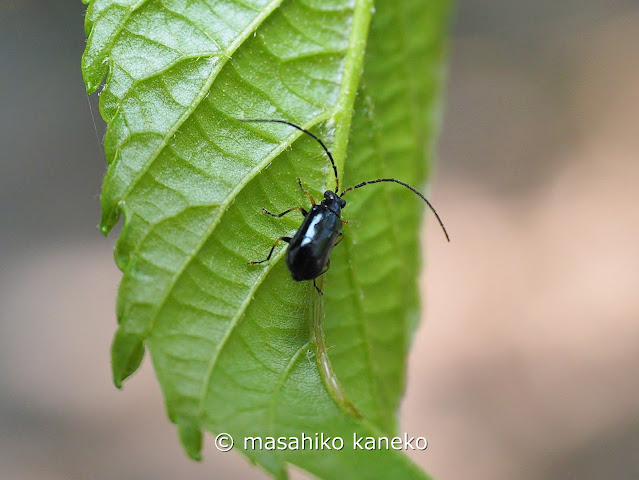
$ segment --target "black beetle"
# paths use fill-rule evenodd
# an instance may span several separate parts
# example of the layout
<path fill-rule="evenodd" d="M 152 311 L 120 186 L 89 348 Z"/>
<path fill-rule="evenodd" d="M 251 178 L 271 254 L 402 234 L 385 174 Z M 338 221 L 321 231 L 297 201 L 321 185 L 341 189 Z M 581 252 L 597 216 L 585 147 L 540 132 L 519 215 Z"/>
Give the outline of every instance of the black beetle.
<path fill-rule="evenodd" d="M 282 241 L 289 244 L 286 254 L 286 264 L 291 273 L 292 277 L 295 281 L 313 280 L 314 287 L 319 293 L 323 294 L 314 280 L 327 271 L 330 265 L 330 254 L 332 250 L 341 240 L 343 236 L 341 232 L 344 222 L 341 218 L 341 211 L 346 205 L 343 195 L 352 190 L 371 184 L 383 182 L 392 182 L 404 186 L 424 200 L 436 217 L 448 241 L 451 241 L 441 219 L 435 209 L 423 195 L 411 186 L 394 178 L 383 178 L 362 182 L 346 189 L 339 194 L 339 182 L 336 165 L 330 152 L 324 143 L 319 138 L 309 131 L 295 124 L 284 120 L 270 119 L 238 119 L 243 122 L 279 123 L 288 125 L 309 135 L 319 143 L 326 153 L 331 163 L 334 172 L 336 185 L 335 192 L 328 190 L 324 192 L 324 198 L 318 206 L 310 193 L 305 190 L 299 178 L 298 183 L 303 193 L 308 196 L 312 204 L 311 210 L 307 211 L 302 207 L 294 207 L 276 215 L 263 208 L 264 213 L 278 218 L 298 209 L 304 217 L 304 221 L 293 237 L 279 237 L 271 248 L 267 257 L 263 260 L 249 262 L 249 264 L 258 264 L 266 262 L 270 259 L 276 246 Z"/>

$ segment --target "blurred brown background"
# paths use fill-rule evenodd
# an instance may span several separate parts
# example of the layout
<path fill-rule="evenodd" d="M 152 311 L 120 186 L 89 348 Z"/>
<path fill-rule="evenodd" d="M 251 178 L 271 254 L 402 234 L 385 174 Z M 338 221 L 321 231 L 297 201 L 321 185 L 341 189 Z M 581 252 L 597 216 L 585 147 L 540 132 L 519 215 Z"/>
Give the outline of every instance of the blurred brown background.
<path fill-rule="evenodd" d="M 639 4 L 633 1 L 611 0 L 516 1 L 491 0 L 483 2 L 460 1 L 454 24 L 446 108 L 439 164 L 430 193 L 454 240 L 447 245 L 429 218 L 427 268 L 422 278 L 426 314 L 410 357 L 409 383 L 401 417 L 404 430 L 428 438 L 430 447 L 413 458 L 438 479 L 639 479 L 639 149 Z M 191 463 L 182 452 L 173 426 L 167 422 L 159 391 L 148 364 L 120 393 L 110 383 L 108 349 L 115 326 L 114 303 L 119 275 L 110 254 L 115 236 L 105 240 L 95 227 L 99 217 L 98 195 L 105 166 L 78 68 L 84 41 L 81 1 L 0 0 L 0 480 L 266 478 L 236 453 L 219 454 L 208 440 L 203 464 Z"/>

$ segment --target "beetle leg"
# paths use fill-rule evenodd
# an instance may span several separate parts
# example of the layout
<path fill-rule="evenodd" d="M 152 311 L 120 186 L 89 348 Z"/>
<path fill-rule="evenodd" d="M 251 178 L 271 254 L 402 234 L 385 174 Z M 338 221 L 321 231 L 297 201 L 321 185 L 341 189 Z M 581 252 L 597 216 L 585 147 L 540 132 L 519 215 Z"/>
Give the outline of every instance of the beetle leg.
<path fill-rule="evenodd" d="M 270 259 L 276 246 L 278 245 L 280 241 L 285 241 L 283 242 L 289 243 L 291 239 L 291 237 L 279 237 L 272 246 L 266 259 L 259 261 L 252 261 L 247 263 L 251 265 L 258 264 L 260 264 L 266 262 Z"/>
<path fill-rule="evenodd" d="M 313 206 L 317 205 L 313 197 L 309 192 L 305 190 L 303 186 L 300 178 L 297 178 L 297 181 L 299 186 L 302 191 L 310 200 Z"/>
<path fill-rule="evenodd" d="M 330 267 L 330 258 L 329 258 L 326 265 L 322 271 L 318 276 L 318 277 L 322 275 L 327 272 Z M 323 295 L 323 293 L 319 287 L 317 285 L 315 279 L 313 279 L 313 285 L 320 295 Z"/>
<path fill-rule="evenodd" d="M 306 217 L 308 213 L 303 207 L 293 207 L 281 213 L 277 214 L 275 214 L 263 208 L 263 213 L 267 214 L 271 216 L 279 218 L 293 211 L 298 210 L 302 213 L 304 217 Z"/>
<path fill-rule="evenodd" d="M 328 259 L 327 263 L 323 270 L 322 271 L 318 276 L 322 275 L 327 272 L 330 267 L 330 259 Z"/>
<path fill-rule="evenodd" d="M 334 245 L 335 246 L 337 246 L 343 240 L 344 236 L 344 234 L 340 232 L 336 241 Z"/>

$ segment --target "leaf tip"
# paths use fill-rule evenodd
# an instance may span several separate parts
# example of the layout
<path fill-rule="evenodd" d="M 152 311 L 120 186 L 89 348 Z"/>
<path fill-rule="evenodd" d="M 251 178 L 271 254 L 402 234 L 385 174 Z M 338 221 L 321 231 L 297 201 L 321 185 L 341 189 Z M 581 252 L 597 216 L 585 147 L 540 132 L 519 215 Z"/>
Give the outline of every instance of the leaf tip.
<path fill-rule="evenodd" d="M 112 371 L 113 381 L 116 387 L 120 389 L 124 380 L 134 373 L 140 365 L 145 351 L 142 337 L 136 334 L 124 333 L 121 327 L 117 332 L 114 339 L 111 350 L 112 362 Z"/>
<path fill-rule="evenodd" d="M 183 447 L 188 456 L 193 460 L 198 461 L 202 460 L 201 450 L 202 448 L 202 433 L 199 427 L 195 425 L 192 421 L 181 419 L 177 421 L 178 433 Z"/>
<path fill-rule="evenodd" d="M 116 388 L 120 390 L 123 388 L 123 379 L 119 377 L 116 377 L 115 373 L 113 376 L 113 382 Z"/>
<path fill-rule="evenodd" d="M 107 236 L 119 219 L 119 211 L 109 210 L 103 207 L 103 210 L 99 225 L 99 229 L 103 235 Z"/>

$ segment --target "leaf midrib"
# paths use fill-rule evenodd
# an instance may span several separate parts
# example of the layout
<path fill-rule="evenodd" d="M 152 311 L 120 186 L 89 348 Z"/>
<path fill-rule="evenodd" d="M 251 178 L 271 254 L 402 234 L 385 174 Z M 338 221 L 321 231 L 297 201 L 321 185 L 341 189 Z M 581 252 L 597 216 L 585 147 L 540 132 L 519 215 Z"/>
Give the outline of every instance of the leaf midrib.
<path fill-rule="evenodd" d="M 355 100 L 363 69 L 365 47 L 373 11 L 373 0 L 356 0 L 353 16 L 351 32 L 349 38 L 346 57 L 344 63 L 344 75 L 340 89 L 334 118 L 336 126 L 336 130 L 332 150 L 338 171 L 340 182 L 342 180 L 353 112 Z M 356 43 L 361 45 L 360 49 L 354 48 Z"/>

